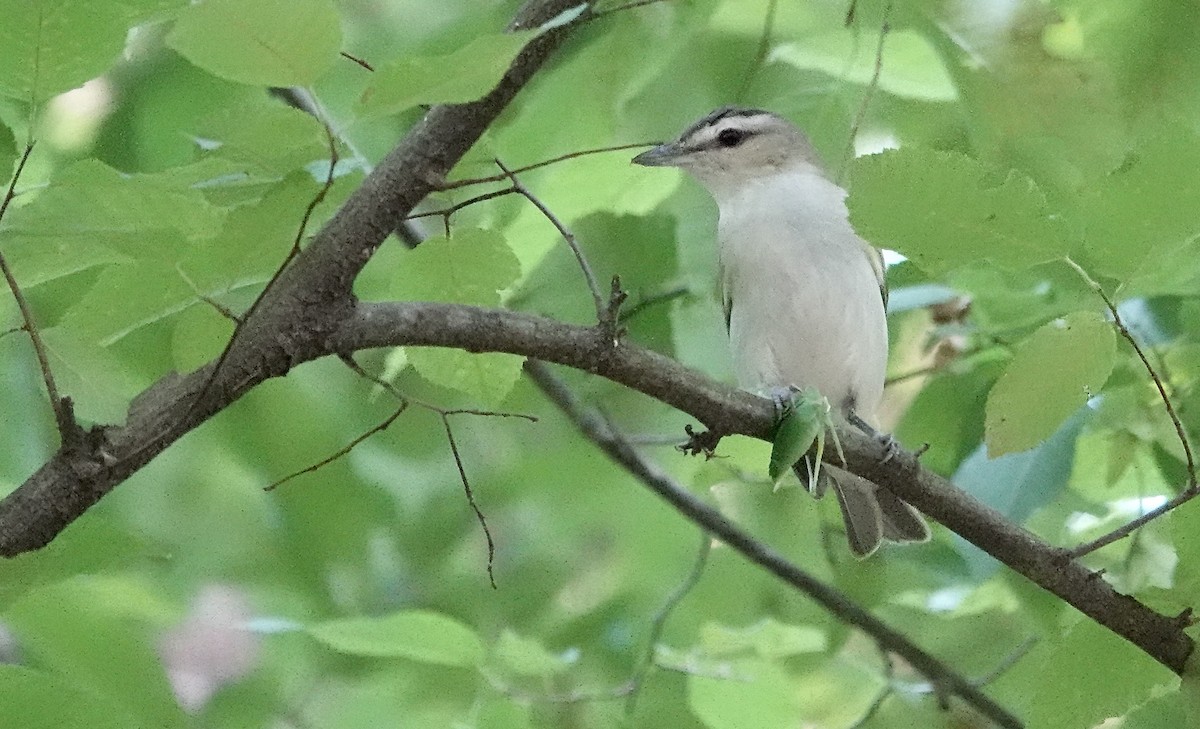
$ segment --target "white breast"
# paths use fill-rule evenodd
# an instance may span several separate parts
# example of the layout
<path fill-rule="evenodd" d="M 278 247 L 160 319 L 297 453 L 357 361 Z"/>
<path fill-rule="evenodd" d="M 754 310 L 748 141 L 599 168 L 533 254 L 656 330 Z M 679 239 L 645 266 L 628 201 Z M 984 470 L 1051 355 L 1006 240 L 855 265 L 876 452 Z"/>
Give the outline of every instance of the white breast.
<path fill-rule="evenodd" d="M 849 405 L 867 421 L 873 421 L 883 391 L 888 349 L 886 316 L 869 247 L 851 228 L 844 203 L 845 191 L 807 167 L 747 183 L 716 196 L 720 211 L 719 234 L 723 292 L 729 303 L 729 331 L 735 370 L 741 387 L 759 391 L 781 386 L 816 387 L 839 412 Z"/>

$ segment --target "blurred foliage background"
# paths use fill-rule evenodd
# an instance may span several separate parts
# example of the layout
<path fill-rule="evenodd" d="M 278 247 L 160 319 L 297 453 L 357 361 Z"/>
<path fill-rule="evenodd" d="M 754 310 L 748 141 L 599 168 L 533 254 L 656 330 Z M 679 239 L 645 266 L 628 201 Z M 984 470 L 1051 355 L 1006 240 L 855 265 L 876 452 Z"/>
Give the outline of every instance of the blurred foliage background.
<path fill-rule="evenodd" d="M 986 724 L 957 703 L 945 712 L 923 678 L 879 655 L 873 644 L 719 544 L 651 647 L 653 621 L 696 562 L 700 533 L 601 455 L 521 376 L 518 358 L 412 350 L 362 353 L 359 361 L 409 395 L 446 408 L 484 408 L 537 415 L 538 421 L 457 415 L 450 420 L 476 498 L 496 539 L 495 590 L 488 584 L 485 541 L 464 494 L 439 415 L 417 406 L 345 457 L 266 493 L 263 487 L 334 452 L 396 409 L 391 396 L 334 361 L 318 361 L 259 388 L 158 457 L 44 549 L 0 565 L 0 725 L 16 727 L 712 727 L 972 727 Z M 602 16 L 577 32 L 458 168 L 455 179 L 494 174 L 494 156 L 512 167 L 587 148 L 666 139 L 711 108 L 731 102 L 774 109 L 801 124 L 850 192 L 851 217 L 863 236 L 892 251 L 892 376 L 884 417 L 906 446 L 932 445 L 923 462 L 1055 544 L 1070 546 L 1103 533 L 1175 494 L 1188 480 L 1183 450 L 1150 378 L 1078 267 L 1106 290 L 1161 376 L 1187 430 L 1196 432 L 1200 256 L 1200 5 L 1172 0 L 859 0 L 782 0 L 667 0 Z M 522 43 L 499 33 L 518 6 L 513 0 L 100 0 L 0 0 L 0 167 L 6 179 L 27 139 L 38 141 L 0 231 L 0 244 L 38 315 L 60 384 L 88 423 L 122 422 L 130 397 L 171 370 L 189 371 L 217 355 L 233 327 L 200 296 L 243 310 L 279 264 L 329 164 L 323 127 L 268 87 L 317 103 L 338 135 L 337 181 L 309 229 L 313 232 L 431 103 L 472 100 L 490 88 Z M 562 372 L 577 390 L 643 443 L 647 454 L 790 559 L 850 594 L 1038 727 L 1185 727 L 1184 705 L 1174 675 L 941 528 L 927 545 L 887 549 L 864 563 L 848 557 L 833 501 L 814 502 L 793 485 L 774 494 L 765 478 L 768 444 L 727 438 L 715 460 L 687 459 L 670 448 L 689 418 L 593 376 Z M 618 272 L 631 295 L 630 338 L 719 378 L 729 374 L 714 286 L 713 205 L 677 174 L 630 167 L 631 151 L 582 156 L 520 177 L 574 231 L 603 281 Z M 412 252 L 389 240 L 357 282 L 363 299 L 429 299 L 500 305 L 589 324 L 592 300 L 555 230 L 529 202 L 510 194 L 455 213 L 448 240 L 437 217 L 416 222 L 432 240 Z M 1172 615 L 1194 603 L 1200 581 L 1200 516 L 1189 505 L 1086 559 L 1122 590 Z M 55 450 L 56 433 L 26 336 L 0 337 L 0 492 L 13 489 Z M 478 194 L 474 186 L 435 195 L 429 211 Z M 15 305 L 3 296 L 0 331 L 21 325 Z"/>

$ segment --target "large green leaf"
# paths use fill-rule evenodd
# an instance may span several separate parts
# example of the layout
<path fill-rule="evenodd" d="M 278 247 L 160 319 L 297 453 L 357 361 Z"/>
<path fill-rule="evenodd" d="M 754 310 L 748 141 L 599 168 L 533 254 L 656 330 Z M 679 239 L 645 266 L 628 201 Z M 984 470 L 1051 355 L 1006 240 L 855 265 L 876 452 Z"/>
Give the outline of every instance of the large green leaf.
<path fill-rule="evenodd" d="M 1112 326 L 1095 312 L 1075 312 L 1044 325 L 1019 346 L 1014 357 L 989 394 L 986 415 L 986 438 L 989 456 L 993 457 L 1030 448 L 1047 438 L 1075 411 L 1103 386 L 1113 368 L 1116 350 L 1115 333 Z"/>
<path fill-rule="evenodd" d="M 79 86 L 104 72 L 117 58 L 124 47 L 128 27 L 158 10 L 183 4 L 183 0 L 107 0 L 103 3 L 84 0 L 0 0 L 0 93 L 37 105 L 56 94 Z"/>
<path fill-rule="evenodd" d="M 533 35 L 533 31 L 481 36 L 448 55 L 405 57 L 378 68 L 361 100 L 362 111 L 368 114 L 387 114 L 399 112 L 418 104 L 463 103 L 482 97 L 494 87 L 521 49 Z"/>
<path fill-rule="evenodd" d="M 443 614 L 427 611 L 405 611 L 378 618 L 352 618 L 328 621 L 309 626 L 307 630 L 310 635 L 322 643 L 340 652 L 359 656 L 383 658 L 407 658 L 418 661 L 451 666 L 474 667 L 485 657 L 483 644 L 473 630 L 460 622 Z"/>
<path fill-rule="evenodd" d="M 825 34 L 809 36 L 800 42 L 783 44 L 773 50 L 771 57 L 800 69 L 820 71 L 836 78 L 865 85 L 877 84 L 878 88 L 898 96 L 931 101 L 953 101 L 957 96 L 956 89 L 936 51 L 916 32 L 907 29 L 891 32 L 885 40 L 882 70 L 876 71 L 876 46 L 874 42 L 866 42 L 855 32 L 847 29 Z"/>
<path fill-rule="evenodd" d="M 442 301 L 496 307 L 500 301 L 500 291 L 513 283 L 520 274 L 520 265 L 501 235 L 493 231 L 474 229 L 455 230 L 451 238 L 431 238 L 403 257 L 393 292 L 398 298 L 409 300 Z M 507 395 L 519 376 L 522 358 L 504 354 L 475 354 L 459 350 L 428 348 L 409 348 L 409 361 L 424 378 L 437 384 L 461 391 L 488 404 L 497 404 Z"/>
<path fill-rule="evenodd" d="M 11 210 L 0 224 L 0 240 L 21 284 L 27 288 L 99 265 L 132 260 L 157 260 L 171 263 L 179 258 L 178 246 L 213 236 L 218 230 L 225 213 L 209 204 L 200 190 L 152 175 L 125 176 L 93 159 L 71 164 L 28 204 Z"/>
<path fill-rule="evenodd" d="M 1181 261 L 1194 260 L 1200 251 L 1200 218 L 1195 214 L 1194 203 L 1200 196 L 1200 178 L 1195 173 L 1200 167 L 1200 133 L 1184 125 L 1168 125 L 1156 130 L 1133 149 L 1124 163 L 1083 198 L 1080 214 L 1087 231 L 1086 251 L 1095 272 L 1129 283 L 1137 292 L 1194 293 L 1198 278 L 1194 266 L 1179 265 Z"/>
<path fill-rule="evenodd" d="M 1052 215 L 1042 192 L 1032 180 L 1016 171 L 996 171 L 962 154 L 918 148 L 905 148 L 859 158 L 851 166 L 851 192 L 848 202 L 852 222 L 860 234 L 874 244 L 901 252 L 930 275 L 940 275 L 959 267 L 989 261 L 1006 267 L 1021 268 L 1051 260 L 1070 252 L 1066 227 Z"/>
<path fill-rule="evenodd" d="M 328 0 L 208 0 L 191 6 L 181 14 L 166 42 L 193 63 L 219 77 L 242 83 L 275 86 L 307 85 L 317 80 L 336 59 L 341 45 L 341 22 L 333 3 Z"/>
<path fill-rule="evenodd" d="M 1091 729 L 1110 717 L 1121 716 L 1148 700 L 1160 689 L 1172 686 L 1179 680 L 1175 675 L 1129 643 L 1092 621 L 1080 617 L 1060 635 L 1042 639 L 1023 661 L 1021 668 L 1004 675 L 997 683 L 997 690 L 1014 698 L 1026 708 L 1022 713 L 1029 727 L 1053 727 L 1057 729 Z"/>

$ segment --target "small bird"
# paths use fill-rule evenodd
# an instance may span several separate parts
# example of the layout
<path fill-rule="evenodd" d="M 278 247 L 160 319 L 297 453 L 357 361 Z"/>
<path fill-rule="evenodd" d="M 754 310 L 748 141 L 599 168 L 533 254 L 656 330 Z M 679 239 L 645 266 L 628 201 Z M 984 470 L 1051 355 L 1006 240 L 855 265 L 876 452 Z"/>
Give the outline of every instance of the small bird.
<path fill-rule="evenodd" d="M 632 162 L 647 166 L 670 166 L 684 169 L 707 189 L 718 205 L 719 274 L 726 323 L 739 387 L 771 396 L 779 403 L 795 388 L 814 388 L 830 402 L 836 417 L 880 438 L 873 425 L 883 392 L 888 350 L 884 269 L 881 253 L 857 235 L 849 222 L 844 189 L 828 177 L 806 135 L 786 119 L 769 111 L 731 106 L 717 109 L 685 129 L 678 139 L 641 153 Z M 841 508 L 852 553 L 863 558 L 873 553 L 884 539 L 896 542 L 917 542 L 929 539 L 930 530 L 918 511 L 892 493 L 850 472 L 827 463 L 820 471 L 831 481 Z M 816 497 L 824 492 L 823 478 L 812 484 L 798 463 L 796 473 Z"/>

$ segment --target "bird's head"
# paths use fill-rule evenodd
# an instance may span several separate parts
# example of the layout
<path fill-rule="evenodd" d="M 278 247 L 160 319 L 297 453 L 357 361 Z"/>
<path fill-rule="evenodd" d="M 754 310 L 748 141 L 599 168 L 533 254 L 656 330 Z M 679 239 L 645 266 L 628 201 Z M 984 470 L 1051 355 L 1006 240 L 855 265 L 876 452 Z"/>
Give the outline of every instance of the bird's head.
<path fill-rule="evenodd" d="M 728 106 L 715 110 L 685 129 L 678 139 L 655 147 L 635 157 L 633 163 L 646 166 L 667 166 L 678 167 L 687 171 L 714 193 L 726 188 L 735 188 L 749 181 L 768 177 L 782 170 L 806 166 L 818 174 L 823 174 L 815 151 L 806 137 L 796 126 L 777 114 L 763 110 Z"/>

